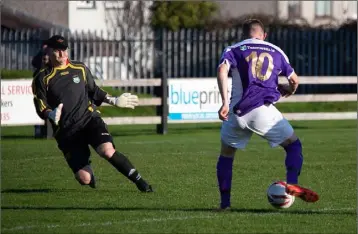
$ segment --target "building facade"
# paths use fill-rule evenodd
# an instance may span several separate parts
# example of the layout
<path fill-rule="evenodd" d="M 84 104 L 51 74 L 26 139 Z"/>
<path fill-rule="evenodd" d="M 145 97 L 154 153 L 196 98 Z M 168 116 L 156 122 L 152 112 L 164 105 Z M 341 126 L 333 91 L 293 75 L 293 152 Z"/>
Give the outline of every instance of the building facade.
<path fill-rule="evenodd" d="M 324 24 L 329 24 L 334 26 L 338 26 L 348 20 L 357 20 L 357 1 L 278 1 L 278 14 L 279 18 L 284 19 L 290 20 L 301 19 L 305 20 L 309 25 L 318 26 Z"/>
<path fill-rule="evenodd" d="M 125 12 L 141 3 L 143 12 L 142 16 L 148 20 L 150 13 L 149 8 L 153 1 L 79 1 L 27 1 L 3 0 L 1 3 L 1 26 L 8 28 L 49 28 L 53 27 L 62 28 L 67 28 L 73 31 L 77 30 L 82 31 L 108 30 L 123 25 L 123 21 L 132 15 Z M 250 14 L 262 14 L 276 16 L 284 20 L 302 22 L 315 26 L 323 24 L 339 25 L 349 19 L 357 20 L 357 1 L 283 1 L 273 0 L 271 1 L 216 1 L 219 6 L 219 11 L 216 17 L 221 18 L 234 18 Z"/>
<path fill-rule="evenodd" d="M 61 28 L 68 28 L 69 19 L 68 14 L 68 1 L 30 1 L 18 0 L 20 1 L 12 0 L 3 0 L 1 3 L 1 26 L 7 28 L 11 29 L 28 28 L 50 28 L 54 27 Z"/>

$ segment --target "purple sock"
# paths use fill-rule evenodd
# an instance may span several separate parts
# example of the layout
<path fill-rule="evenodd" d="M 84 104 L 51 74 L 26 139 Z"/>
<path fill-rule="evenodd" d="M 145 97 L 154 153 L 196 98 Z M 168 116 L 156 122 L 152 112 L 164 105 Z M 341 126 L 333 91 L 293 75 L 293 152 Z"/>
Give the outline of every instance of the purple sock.
<path fill-rule="evenodd" d="M 286 155 L 285 163 L 286 167 L 286 180 L 288 184 L 297 184 L 298 182 L 298 177 L 300 174 L 303 162 L 302 147 L 301 143 L 299 139 L 296 140 L 296 141 L 292 143 L 285 147 Z"/>
<path fill-rule="evenodd" d="M 232 174 L 233 158 L 225 157 L 220 155 L 220 156 L 217 163 L 217 176 L 219 188 L 221 199 L 221 208 L 231 207 L 230 206 L 230 196 L 231 188 Z"/>

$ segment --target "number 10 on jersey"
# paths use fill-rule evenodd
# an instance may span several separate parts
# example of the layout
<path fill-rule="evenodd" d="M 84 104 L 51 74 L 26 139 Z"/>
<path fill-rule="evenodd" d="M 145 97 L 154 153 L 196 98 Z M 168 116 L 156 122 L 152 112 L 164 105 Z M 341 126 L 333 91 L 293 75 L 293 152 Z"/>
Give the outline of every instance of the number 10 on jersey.
<path fill-rule="evenodd" d="M 253 51 L 252 53 L 245 58 L 247 62 L 250 62 L 251 60 L 251 72 L 253 77 L 260 80 L 264 81 L 270 78 L 271 75 L 274 67 L 273 61 L 273 57 L 269 53 L 265 52 L 261 53 L 258 57 L 257 51 Z M 268 61 L 268 66 L 266 71 L 265 74 L 262 74 L 263 70 L 263 64 L 265 60 L 266 58 Z"/>

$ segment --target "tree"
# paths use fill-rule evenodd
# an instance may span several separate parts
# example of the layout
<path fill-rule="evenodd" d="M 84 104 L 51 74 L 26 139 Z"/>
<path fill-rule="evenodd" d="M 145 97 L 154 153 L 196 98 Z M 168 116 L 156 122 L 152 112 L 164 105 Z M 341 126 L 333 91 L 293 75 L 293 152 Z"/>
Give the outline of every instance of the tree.
<path fill-rule="evenodd" d="M 150 25 L 150 8 L 153 2 L 154 1 L 105 1 L 106 17 L 107 26 L 113 34 L 112 35 L 112 39 L 118 44 L 114 49 L 118 54 L 119 64 L 115 63 L 117 67 L 121 66 L 121 71 L 119 75 L 117 72 L 116 76 L 120 76 L 121 79 L 146 78 L 152 73 L 153 61 L 153 52 L 154 48 L 153 37 L 154 37 L 152 29 Z"/>
<path fill-rule="evenodd" d="M 181 28 L 198 28 L 203 27 L 208 20 L 216 13 L 218 9 L 218 5 L 214 2 L 200 1 L 155 1 L 151 8 L 152 11 L 151 24 L 154 28 L 165 28 L 173 31 L 177 31 Z"/>

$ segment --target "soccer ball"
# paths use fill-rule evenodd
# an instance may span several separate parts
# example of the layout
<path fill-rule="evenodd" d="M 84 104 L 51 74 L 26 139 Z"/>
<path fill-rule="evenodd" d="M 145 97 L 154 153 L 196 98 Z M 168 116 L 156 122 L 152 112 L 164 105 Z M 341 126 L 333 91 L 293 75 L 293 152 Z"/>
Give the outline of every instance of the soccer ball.
<path fill-rule="evenodd" d="M 280 209 L 284 209 L 288 208 L 294 203 L 295 199 L 295 197 L 286 193 L 285 186 L 286 188 L 286 182 L 282 181 L 276 181 L 269 186 L 267 192 L 267 197 L 270 204 L 274 207 Z"/>
<path fill-rule="evenodd" d="M 277 88 L 278 91 L 280 92 L 281 96 L 285 96 L 292 93 L 292 91 L 293 91 L 291 86 L 288 84 L 279 84 Z"/>

